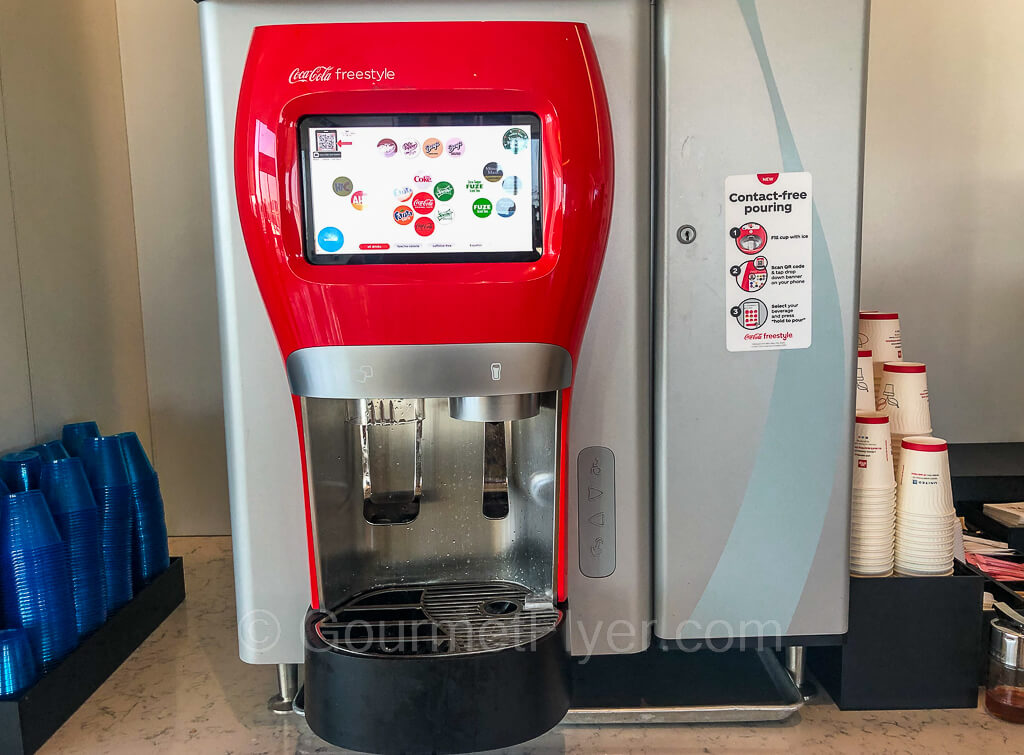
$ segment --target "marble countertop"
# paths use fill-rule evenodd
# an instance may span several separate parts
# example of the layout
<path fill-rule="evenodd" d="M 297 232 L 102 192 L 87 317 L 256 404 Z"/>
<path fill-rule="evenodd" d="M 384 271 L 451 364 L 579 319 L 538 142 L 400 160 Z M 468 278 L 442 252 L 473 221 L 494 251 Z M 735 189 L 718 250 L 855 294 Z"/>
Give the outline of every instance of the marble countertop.
<path fill-rule="evenodd" d="M 266 700 L 275 690 L 275 668 L 241 663 L 237 654 L 230 538 L 172 538 L 171 553 L 185 557 L 186 600 L 40 750 L 41 755 L 172 753 L 207 754 L 343 753 L 312 734 L 300 716 L 279 716 L 267 711 Z M 1014 726 L 988 716 L 983 709 L 965 710 L 841 712 L 828 699 L 815 699 L 786 722 L 745 725 L 560 726 L 540 738 L 504 752 L 537 754 L 560 753 L 839 753 L 1024 753 L 1024 726 Z"/>

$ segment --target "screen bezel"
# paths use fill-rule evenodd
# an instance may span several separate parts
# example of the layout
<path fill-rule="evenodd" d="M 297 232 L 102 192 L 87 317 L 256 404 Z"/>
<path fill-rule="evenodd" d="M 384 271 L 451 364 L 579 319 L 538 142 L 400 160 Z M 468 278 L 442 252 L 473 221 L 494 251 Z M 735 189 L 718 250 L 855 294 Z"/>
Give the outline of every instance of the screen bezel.
<path fill-rule="evenodd" d="M 501 112 L 497 113 L 446 113 L 306 115 L 297 122 L 303 217 L 302 245 L 305 259 L 314 265 L 357 265 L 504 262 L 537 262 L 543 254 L 543 189 L 541 171 L 541 120 L 537 114 L 530 112 Z M 533 250 L 483 251 L 474 250 L 435 252 L 405 252 L 333 254 L 317 252 L 310 183 L 310 156 L 309 133 L 317 128 L 364 127 L 405 127 L 521 125 L 525 122 L 530 126 L 532 181 L 536 190 L 531 197 L 532 235 Z"/>

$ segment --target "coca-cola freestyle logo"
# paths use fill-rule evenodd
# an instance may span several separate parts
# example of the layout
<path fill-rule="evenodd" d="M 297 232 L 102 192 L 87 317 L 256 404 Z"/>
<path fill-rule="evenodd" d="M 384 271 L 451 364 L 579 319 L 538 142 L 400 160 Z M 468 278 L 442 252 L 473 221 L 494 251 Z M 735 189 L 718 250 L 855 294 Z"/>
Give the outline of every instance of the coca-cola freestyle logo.
<path fill-rule="evenodd" d="M 288 78 L 289 84 L 340 81 L 367 81 L 371 83 L 378 83 L 394 80 L 396 76 L 395 71 L 389 68 L 378 69 L 372 68 L 358 70 L 354 69 L 346 69 L 333 66 L 317 66 L 306 69 L 298 67 L 293 69 Z"/>

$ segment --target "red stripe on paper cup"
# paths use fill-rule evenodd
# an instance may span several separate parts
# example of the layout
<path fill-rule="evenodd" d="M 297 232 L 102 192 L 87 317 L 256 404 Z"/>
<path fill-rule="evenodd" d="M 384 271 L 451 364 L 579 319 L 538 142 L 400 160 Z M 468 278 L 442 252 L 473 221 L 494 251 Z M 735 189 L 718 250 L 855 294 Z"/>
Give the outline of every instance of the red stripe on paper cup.
<path fill-rule="evenodd" d="M 948 450 L 948 445 L 945 440 L 937 438 L 932 438 L 921 436 L 913 436 L 903 439 L 902 448 L 908 450 L 927 452 L 940 452 Z"/>

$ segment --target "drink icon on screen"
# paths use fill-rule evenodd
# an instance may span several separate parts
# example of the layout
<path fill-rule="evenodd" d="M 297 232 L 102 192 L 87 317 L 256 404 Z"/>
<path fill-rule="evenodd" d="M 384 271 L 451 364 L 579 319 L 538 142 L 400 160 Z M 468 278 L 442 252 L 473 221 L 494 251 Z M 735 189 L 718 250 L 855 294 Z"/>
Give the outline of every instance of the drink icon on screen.
<path fill-rule="evenodd" d="M 442 142 L 436 138 L 429 138 L 423 141 L 422 150 L 424 155 L 430 158 L 438 158 L 443 154 L 444 148 Z"/>
<path fill-rule="evenodd" d="M 497 213 L 500 217 L 510 217 L 515 213 L 516 209 L 515 203 L 511 198 L 503 197 L 497 201 L 495 209 Z"/>
<path fill-rule="evenodd" d="M 453 138 L 448 140 L 446 147 L 448 154 L 453 157 L 458 157 L 464 155 L 465 147 L 463 140 L 460 138 Z"/>
<path fill-rule="evenodd" d="M 738 305 L 730 308 L 730 315 L 736 319 L 740 326 L 747 330 L 755 330 L 763 326 L 767 320 L 767 308 L 764 302 L 755 298 L 751 298 L 743 301 Z"/>
<path fill-rule="evenodd" d="M 485 165 L 482 171 L 483 178 L 487 181 L 493 183 L 501 181 L 503 176 L 503 170 L 497 162 L 492 161 Z"/>
<path fill-rule="evenodd" d="M 528 149 L 529 145 L 529 135 L 522 128 L 514 127 L 506 131 L 503 137 L 502 143 L 504 148 L 514 154 L 518 154 Z"/>
<path fill-rule="evenodd" d="M 517 176 L 512 175 L 505 178 L 502 183 L 502 188 L 504 192 L 514 196 L 518 195 L 523 190 L 523 181 Z"/>
<path fill-rule="evenodd" d="M 338 176 L 332 183 L 332 188 L 335 194 L 341 197 L 346 197 L 350 195 L 354 187 L 351 179 L 345 176 Z"/>

